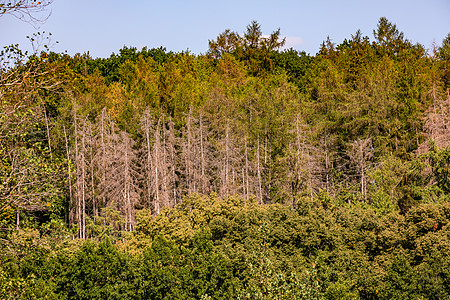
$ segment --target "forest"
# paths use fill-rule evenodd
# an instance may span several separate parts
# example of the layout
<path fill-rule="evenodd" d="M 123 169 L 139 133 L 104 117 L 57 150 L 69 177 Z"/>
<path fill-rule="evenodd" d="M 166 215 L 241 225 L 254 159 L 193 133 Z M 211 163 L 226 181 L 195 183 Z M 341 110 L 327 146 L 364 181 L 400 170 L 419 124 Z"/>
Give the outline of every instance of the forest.
<path fill-rule="evenodd" d="M 29 37 L 35 51 L 28 53 L 15 44 L 0 51 L 0 299 L 450 299 L 450 76 L 450 35 L 430 49 L 408 40 L 396 25 L 382 16 L 370 39 L 358 30 L 338 45 L 328 37 L 315 55 L 286 48 L 280 29 L 263 36 L 260 23 L 252 21 L 242 33 L 226 30 L 210 41 L 207 53 L 173 52 L 164 48 L 124 47 L 107 58 L 92 58 L 88 53 L 72 55 L 50 51 L 51 35 L 40 32 Z"/>

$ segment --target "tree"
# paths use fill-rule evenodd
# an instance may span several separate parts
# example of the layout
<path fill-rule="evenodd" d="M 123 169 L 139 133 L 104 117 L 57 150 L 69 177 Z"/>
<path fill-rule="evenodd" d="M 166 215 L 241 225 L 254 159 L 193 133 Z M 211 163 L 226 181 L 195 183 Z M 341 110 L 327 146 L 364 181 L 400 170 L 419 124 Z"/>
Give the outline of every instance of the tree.
<path fill-rule="evenodd" d="M 165 116 L 160 116 L 156 124 L 148 109 L 143 114 L 141 121 L 141 128 L 143 132 L 144 141 L 142 151 L 144 158 L 143 168 L 144 172 L 147 203 L 145 204 L 152 208 L 154 214 L 159 214 L 160 210 L 164 207 L 175 205 L 179 196 L 177 188 L 178 183 L 177 174 L 177 160 L 175 146 L 175 137 L 173 125 L 169 119 L 167 122 Z"/>
<path fill-rule="evenodd" d="M 89 121 L 85 118 L 80 118 L 77 113 L 78 108 L 74 100 L 74 105 L 73 110 L 75 150 L 74 152 L 75 156 L 74 158 L 76 170 L 76 182 L 75 197 L 76 201 L 73 205 L 74 216 L 78 229 L 78 237 L 82 239 L 86 239 L 86 213 L 87 191 L 87 169 L 89 164 L 87 154 L 88 150 L 87 145 L 87 135 L 92 135 L 91 129 L 92 127 Z"/>
<path fill-rule="evenodd" d="M 442 75 L 443 81 L 447 89 L 450 89 L 450 32 L 444 39 L 442 43 L 442 46 L 438 48 L 438 53 L 441 63 Z"/>
<path fill-rule="evenodd" d="M 351 148 L 348 154 L 351 159 L 351 163 L 355 166 L 360 182 L 360 192 L 364 199 L 366 198 L 367 190 L 367 177 L 366 172 L 367 174 L 368 163 L 373 157 L 373 150 L 372 139 L 370 137 L 363 139 L 359 139 L 351 143 Z"/>
<path fill-rule="evenodd" d="M 221 195 L 225 197 L 232 195 L 237 194 L 241 180 L 240 172 L 241 168 L 240 149 L 237 142 L 230 120 L 226 120 L 224 131 L 218 142 L 218 157 L 217 166 L 218 176 L 220 179 L 220 185 L 219 190 Z"/>
<path fill-rule="evenodd" d="M 386 17 L 381 17 L 378 23 L 377 29 L 373 31 L 374 36 L 380 47 L 381 54 L 386 53 L 392 55 L 399 52 L 400 50 L 406 46 L 410 46 L 409 41 L 404 38 L 404 34 L 398 30 L 397 26 L 389 21 Z"/>
<path fill-rule="evenodd" d="M 277 51 L 284 46 L 286 39 L 281 37 L 280 29 L 278 29 L 272 33 L 267 37 L 263 35 L 260 24 L 256 21 L 252 21 L 247 27 L 242 38 L 239 34 L 232 32 L 228 29 L 219 35 L 216 40 L 209 41 L 209 48 L 208 52 L 211 57 L 218 59 L 222 57 L 226 53 L 230 53 L 234 55 L 240 60 L 246 62 L 250 72 L 256 74 L 263 70 L 272 70 L 273 66 L 273 61 L 272 57 L 274 52 Z"/>
<path fill-rule="evenodd" d="M 427 158 L 432 169 L 432 173 L 435 181 L 438 187 L 446 194 L 450 194 L 450 148 L 448 147 L 439 150 L 432 141 L 430 144 L 430 150 L 427 154 Z"/>
<path fill-rule="evenodd" d="M 186 191 L 188 194 L 193 193 L 198 193 L 207 194 L 211 189 L 210 183 L 211 179 L 210 173 L 212 162 L 208 137 L 208 130 L 205 124 L 204 117 L 200 114 L 197 119 L 192 115 L 194 114 L 192 106 L 187 117 L 185 129 L 183 133 L 182 152 L 184 163 Z"/>
<path fill-rule="evenodd" d="M 418 151 L 421 153 L 427 152 L 428 148 L 428 143 L 430 140 L 433 141 L 438 148 L 445 148 L 450 146 L 450 135 L 449 131 L 450 125 L 450 95 L 444 96 L 437 92 L 432 91 L 434 100 L 433 104 L 429 107 L 425 114 L 426 119 L 425 120 L 424 129 L 427 140 L 422 143 L 419 147 Z"/>
<path fill-rule="evenodd" d="M 240 47 L 242 42 L 240 36 L 236 33 L 229 30 L 231 29 L 227 29 L 217 37 L 216 40 L 209 40 L 209 47 L 208 54 L 212 57 L 216 59 L 220 59 L 225 53 L 234 53 Z"/>
<path fill-rule="evenodd" d="M 39 1 L 35 0 L 0 0 L 0 17 L 6 15 L 11 15 L 21 20 L 34 24 L 43 22 L 49 17 L 50 13 L 46 15 L 41 14 L 46 11 L 48 6 L 54 1 L 52 0 L 43 0 Z"/>
<path fill-rule="evenodd" d="M 273 57 L 274 69 L 280 69 L 286 72 L 289 76 L 289 81 L 294 83 L 300 91 L 304 92 L 307 86 L 306 83 L 306 73 L 312 60 L 311 56 L 306 54 L 306 52 L 302 51 L 298 51 L 291 48 L 280 52 L 274 52 Z"/>
<path fill-rule="evenodd" d="M 135 143 L 126 131 L 121 131 L 117 133 L 113 133 L 111 140 L 113 144 L 111 148 L 112 152 L 109 155 L 107 170 L 107 178 L 105 190 L 108 205 L 121 212 L 125 222 L 122 229 L 128 231 L 132 231 L 135 224 L 135 208 L 139 201 L 140 189 L 138 183 L 141 175 L 138 173 L 136 164 L 137 158 L 136 150 L 134 148 Z"/>
<path fill-rule="evenodd" d="M 34 55 L 29 57 L 16 46 L 11 46 L 5 48 L 0 54 L 0 147 L 3 159 L 0 165 L 0 171 L 2 179 L 0 190 L 1 213 L 11 209 L 17 212 L 16 227 L 19 227 L 19 220 L 20 210 L 28 212 L 48 212 L 51 203 L 59 197 L 59 187 L 56 181 L 60 179 L 57 162 L 53 160 L 51 148 L 49 117 L 42 97 L 45 93 L 50 94 L 60 87 L 61 77 L 55 70 L 61 70 L 59 65 L 46 62 L 43 57 Z"/>

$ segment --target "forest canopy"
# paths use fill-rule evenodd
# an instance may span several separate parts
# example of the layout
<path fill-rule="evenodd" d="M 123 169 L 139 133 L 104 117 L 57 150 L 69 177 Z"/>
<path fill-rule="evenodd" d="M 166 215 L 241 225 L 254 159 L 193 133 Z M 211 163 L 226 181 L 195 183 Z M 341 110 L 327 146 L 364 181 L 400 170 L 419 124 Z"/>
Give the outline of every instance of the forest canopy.
<path fill-rule="evenodd" d="M 196 299 L 339 299 L 346 298 L 381 299 L 423 298 L 438 299 L 449 297 L 449 253 L 450 133 L 450 35 L 431 51 L 407 39 L 397 25 L 382 17 L 371 39 L 358 30 L 338 45 L 326 38 L 316 55 L 285 48 L 280 29 L 265 37 L 258 22 L 250 22 L 243 34 L 226 30 L 209 43 L 208 53 L 199 55 L 156 48 L 124 47 L 107 58 L 93 58 L 86 54 L 69 55 L 51 52 L 46 46 L 30 55 L 15 45 L 3 49 L 0 54 L 0 254 L 0 297 L 13 298 L 56 298 L 91 299 L 95 298 Z M 44 33 L 30 39 L 48 40 Z"/>

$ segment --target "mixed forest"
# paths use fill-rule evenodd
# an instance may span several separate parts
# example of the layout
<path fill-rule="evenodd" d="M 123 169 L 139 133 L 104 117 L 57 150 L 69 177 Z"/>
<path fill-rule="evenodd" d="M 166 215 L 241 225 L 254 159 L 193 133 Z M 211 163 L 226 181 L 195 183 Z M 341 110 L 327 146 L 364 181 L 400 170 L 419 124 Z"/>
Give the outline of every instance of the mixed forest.
<path fill-rule="evenodd" d="M 208 52 L 198 55 L 185 51 L 177 53 L 161 48 L 124 47 L 107 58 L 92 58 L 88 53 L 71 55 L 51 52 L 51 36 L 41 33 L 29 37 L 35 51 L 29 54 L 13 44 L 0 52 L 0 299 L 424 299 L 450 299 L 450 35 L 430 50 L 407 39 L 394 23 L 382 17 L 370 38 L 358 31 L 338 45 L 328 37 L 315 55 L 286 48 L 279 28 L 266 37 L 257 21 L 250 22 L 243 34 L 226 30 L 210 42 Z"/>

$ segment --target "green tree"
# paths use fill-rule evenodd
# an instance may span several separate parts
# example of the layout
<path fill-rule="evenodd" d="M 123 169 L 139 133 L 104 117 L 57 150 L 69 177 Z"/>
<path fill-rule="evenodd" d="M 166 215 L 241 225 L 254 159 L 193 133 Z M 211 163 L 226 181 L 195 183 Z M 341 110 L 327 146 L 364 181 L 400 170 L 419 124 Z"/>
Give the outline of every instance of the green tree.
<path fill-rule="evenodd" d="M 56 281 L 57 287 L 57 291 L 61 297 L 68 299 L 136 299 L 137 295 L 135 292 L 134 281 L 136 276 L 132 266 L 131 261 L 125 254 L 119 252 L 116 247 L 106 240 L 99 243 L 89 242 L 85 242 L 79 250 L 74 253 L 73 257 L 61 258 L 64 266 Z"/>

